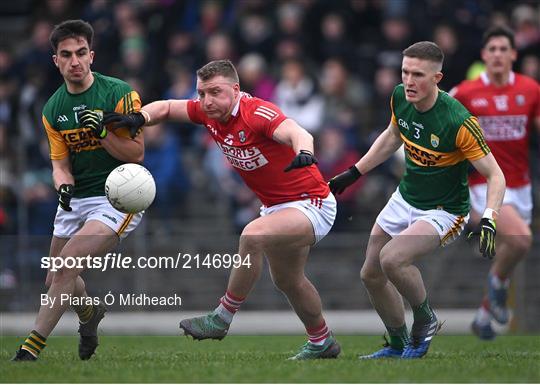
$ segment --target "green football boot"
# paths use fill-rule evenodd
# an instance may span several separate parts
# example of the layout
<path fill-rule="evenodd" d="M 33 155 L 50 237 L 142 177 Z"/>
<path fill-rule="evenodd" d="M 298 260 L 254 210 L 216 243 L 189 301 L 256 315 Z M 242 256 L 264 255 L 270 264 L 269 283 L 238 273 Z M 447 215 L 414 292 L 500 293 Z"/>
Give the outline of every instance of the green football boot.
<path fill-rule="evenodd" d="M 184 334 L 192 336 L 194 340 L 213 339 L 222 340 L 227 334 L 230 325 L 226 323 L 223 319 L 221 319 L 217 313 L 213 312 L 204 316 L 190 318 L 182 320 L 179 326 L 184 332 Z"/>
<path fill-rule="evenodd" d="M 333 335 L 334 334 L 330 334 L 323 345 L 315 345 L 308 341 L 301 347 L 299 352 L 293 356 L 288 358 L 288 360 L 301 360 L 320 359 L 337 358 L 341 351 L 340 345 L 337 342 Z"/>

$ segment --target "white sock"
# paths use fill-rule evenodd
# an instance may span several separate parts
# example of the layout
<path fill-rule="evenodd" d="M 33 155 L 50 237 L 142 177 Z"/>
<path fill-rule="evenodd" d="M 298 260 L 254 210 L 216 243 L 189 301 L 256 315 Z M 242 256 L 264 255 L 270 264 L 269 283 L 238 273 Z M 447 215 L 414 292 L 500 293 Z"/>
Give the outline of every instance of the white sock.
<path fill-rule="evenodd" d="M 503 288 L 507 289 L 509 286 L 510 279 L 508 278 L 504 280 L 501 280 L 497 275 L 493 274 L 491 276 L 491 283 L 495 289 L 499 289 Z"/>
<path fill-rule="evenodd" d="M 312 345 L 321 346 L 325 343 L 326 339 L 330 336 L 330 332 L 327 326 L 325 321 L 323 321 L 323 322 L 319 327 L 313 328 L 306 328 L 306 331 L 308 335 L 308 339 L 309 341 Z"/>
<path fill-rule="evenodd" d="M 214 310 L 222 320 L 228 324 L 232 322 L 233 317 L 235 313 L 233 313 L 228 310 L 220 303 L 218 307 Z"/>
<path fill-rule="evenodd" d="M 492 319 L 492 317 L 490 313 L 482 306 L 480 306 L 478 310 L 475 318 L 477 322 L 481 325 L 486 325 L 490 323 Z"/>

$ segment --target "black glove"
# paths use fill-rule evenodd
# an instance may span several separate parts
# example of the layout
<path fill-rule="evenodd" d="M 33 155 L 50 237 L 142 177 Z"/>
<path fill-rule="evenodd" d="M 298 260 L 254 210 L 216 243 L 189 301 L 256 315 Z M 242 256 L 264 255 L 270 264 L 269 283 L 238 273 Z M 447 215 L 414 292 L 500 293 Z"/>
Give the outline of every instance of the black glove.
<path fill-rule="evenodd" d="M 62 209 L 66 211 L 72 211 L 72 208 L 70 206 L 70 202 L 73 196 L 74 190 L 74 186 L 71 184 L 61 184 L 57 192 L 59 197 L 59 204 Z"/>
<path fill-rule="evenodd" d="M 287 172 L 293 169 L 306 167 L 311 165 L 313 164 L 317 164 L 318 162 L 314 155 L 309 151 L 307 150 L 300 150 L 299 154 L 297 154 L 289 166 L 287 166 L 284 170 L 284 172 Z"/>
<path fill-rule="evenodd" d="M 103 118 L 103 113 L 90 110 L 77 111 L 78 120 L 81 126 L 87 127 L 91 129 L 93 133 L 96 138 L 101 139 L 105 138 L 107 134 L 107 130 L 102 122 Z"/>
<path fill-rule="evenodd" d="M 358 180 L 362 175 L 355 165 L 352 165 L 349 169 L 334 177 L 328 182 L 331 192 L 335 194 L 340 194 L 344 192 L 344 190 Z"/>
<path fill-rule="evenodd" d="M 132 113 L 128 114 L 121 114 L 114 112 L 108 112 L 104 114 L 103 124 L 107 125 L 111 123 L 115 123 L 110 127 L 113 130 L 123 127 L 128 128 L 130 135 L 132 139 L 134 138 L 142 132 L 142 127 L 146 122 L 144 116 L 139 112 Z"/>
<path fill-rule="evenodd" d="M 495 248 L 496 224 L 495 220 L 487 218 L 482 218 L 479 225 L 479 230 L 469 233 L 468 238 L 470 238 L 473 236 L 479 236 L 479 250 L 482 254 L 482 256 L 491 259 L 496 255 Z"/>

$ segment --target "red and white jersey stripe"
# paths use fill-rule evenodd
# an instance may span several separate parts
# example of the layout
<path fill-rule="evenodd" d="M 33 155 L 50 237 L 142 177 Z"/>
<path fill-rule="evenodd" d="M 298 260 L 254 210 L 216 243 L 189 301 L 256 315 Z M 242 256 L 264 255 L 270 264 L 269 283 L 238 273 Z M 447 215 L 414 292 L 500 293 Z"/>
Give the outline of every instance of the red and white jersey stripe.
<path fill-rule="evenodd" d="M 279 116 L 279 114 L 275 111 L 270 108 L 261 105 L 256 108 L 254 114 L 257 115 L 261 116 L 266 119 L 271 121 Z"/>

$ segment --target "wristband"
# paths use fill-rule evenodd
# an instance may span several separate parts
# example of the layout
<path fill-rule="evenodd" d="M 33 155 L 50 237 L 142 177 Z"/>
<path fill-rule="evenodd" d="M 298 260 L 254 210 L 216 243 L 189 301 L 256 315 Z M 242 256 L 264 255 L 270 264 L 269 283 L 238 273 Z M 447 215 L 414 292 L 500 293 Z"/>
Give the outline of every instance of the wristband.
<path fill-rule="evenodd" d="M 486 218 L 492 220 L 496 220 L 498 216 L 498 212 L 490 208 L 486 208 L 483 214 L 482 218 Z"/>
<path fill-rule="evenodd" d="M 360 178 L 363 174 L 360 172 L 356 166 L 356 165 L 353 164 L 349 169 L 354 175 L 356 178 Z"/>
<path fill-rule="evenodd" d="M 146 111 L 141 109 L 140 112 L 143 116 L 145 120 L 145 124 L 146 124 L 150 123 L 151 119 L 150 114 Z"/>

